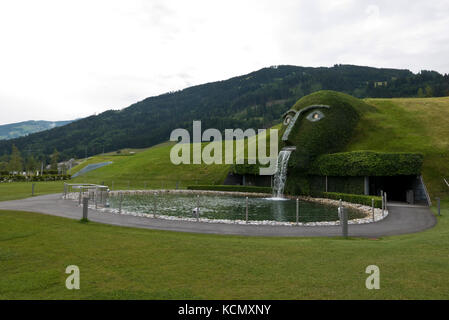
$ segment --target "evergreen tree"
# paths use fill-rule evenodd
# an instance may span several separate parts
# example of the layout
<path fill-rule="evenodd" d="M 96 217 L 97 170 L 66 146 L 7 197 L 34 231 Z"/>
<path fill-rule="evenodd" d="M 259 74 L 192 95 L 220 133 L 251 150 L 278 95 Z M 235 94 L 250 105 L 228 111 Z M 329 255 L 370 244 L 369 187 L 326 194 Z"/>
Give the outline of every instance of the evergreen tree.
<path fill-rule="evenodd" d="M 420 98 L 424 97 L 424 93 L 422 88 L 419 88 L 417 94 L 418 97 Z"/>
<path fill-rule="evenodd" d="M 8 171 L 8 168 L 9 158 L 7 154 L 5 154 L 1 157 L 0 158 L 0 172 L 4 172 Z"/>
<path fill-rule="evenodd" d="M 10 160 L 8 166 L 8 170 L 11 172 L 19 172 L 23 170 L 23 161 L 18 148 L 14 145 L 12 147 L 12 152 L 10 158 Z"/>
<path fill-rule="evenodd" d="M 433 91 L 432 86 L 431 88 L 428 84 L 425 89 L 425 96 L 428 97 L 432 97 L 433 95 Z"/>
<path fill-rule="evenodd" d="M 38 163 L 34 157 L 32 155 L 27 158 L 25 167 L 27 172 L 35 172 L 38 168 L 39 167 Z"/>
<path fill-rule="evenodd" d="M 59 154 L 57 150 L 55 148 L 54 151 L 52 155 L 51 154 L 51 158 L 50 169 L 53 170 L 58 170 L 58 166 Z"/>

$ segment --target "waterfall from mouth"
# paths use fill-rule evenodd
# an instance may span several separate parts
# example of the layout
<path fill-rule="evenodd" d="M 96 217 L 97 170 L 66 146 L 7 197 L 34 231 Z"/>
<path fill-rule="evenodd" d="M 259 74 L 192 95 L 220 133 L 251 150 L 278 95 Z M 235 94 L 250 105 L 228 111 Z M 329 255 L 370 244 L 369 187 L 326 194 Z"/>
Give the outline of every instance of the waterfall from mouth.
<path fill-rule="evenodd" d="M 289 159 L 291 152 L 295 149 L 289 148 L 285 148 L 281 150 L 278 156 L 277 166 L 276 171 L 274 176 L 273 187 L 273 195 L 272 193 L 273 198 L 283 198 L 283 193 L 287 176 L 287 167 Z"/>

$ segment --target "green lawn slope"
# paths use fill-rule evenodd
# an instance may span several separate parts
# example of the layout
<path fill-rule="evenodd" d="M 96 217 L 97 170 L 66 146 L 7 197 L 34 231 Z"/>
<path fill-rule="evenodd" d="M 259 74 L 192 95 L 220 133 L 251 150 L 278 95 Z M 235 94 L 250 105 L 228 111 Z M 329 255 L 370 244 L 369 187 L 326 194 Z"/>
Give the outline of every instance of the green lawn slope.
<path fill-rule="evenodd" d="M 168 142 L 147 149 L 135 150 L 131 150 L 135 154 L 130 154 L 130 150 L 122 150 L 118 153 L 111 153 L 94 156 L 87 159 L 72 169 L 70 173 L 73 174 L 90 164 L 112 161 L 113 163 L 95 170 L 85 173 L 75 178 L 70 182 L 79 183 L 89 183 L 104 184 L 110 186 L 114 185 L 114 189 L 122 188 L 141 189 L 145 187 L 157 189 L 166 188 L 185 188 L 190 185 L 213 185 L 222 184 L 231 168 L 231 164 L 225 164 L 225 143 L 221 144 L 222 150 L 222 164 L 193 164 L 192 158 L 193 150 L 192 152 L 193 144 L 190 144 L 191 156 L 191 164 L 182 164 L 176 165 L 171 162 L 170 157 L 171 148 L 176 144 L 173 142 Z M 244 140 L 244 152 L 246 155 L 248 144 L 256 143 L 257 135 Z M 236 143 L 234 141 L 234 148 L 233 159 L 237 158 Z M 270 134 L 267 132 L 267 148 L 269 143 Z M 204 148 L 208 143 L 202 143 L 200 147 Z M 278 129 L 279 125 L 272 127 Z"/>
<path fill-rule="evenodd" d="M 369 104 L 376 108 L 364 113 L 357 127 L 353 138 L 345 151 L 370 150 L 396 152 L 419 152 L 424 154 L 423 173 L 424 180 L 432 197 L 449 197 L 449 188 L 443 183 L 443 177 L 449 178 L 449 97 L 441 98 L 419 98 L 375 99 L 364 99 Z"/>
<path fill-rule="evenodd" d="M 83 174 L 73 179 L 72 182 L 104 184 L 110 186 L 114 185 L 114 189 L 125 188 L 136 189 L 143 189 L 145 185 L 149 188 L 174 188 L 178 185 L 179 188 L 185 188 L 189 185 L 198 184 L 221 184 L 226 177 L 230 167 L 230 165 L 183 164 L 175 165 L 170 161 L 170 151 L 175 143 L 166 143 L 144 150 L 137 151 L 134 155 L 125 155 L 106 154 L 93 157 L 73 168 L 72 174 L 80 170 L 89 164 L 112 161 L 113 163 L 98 169 Z"/>

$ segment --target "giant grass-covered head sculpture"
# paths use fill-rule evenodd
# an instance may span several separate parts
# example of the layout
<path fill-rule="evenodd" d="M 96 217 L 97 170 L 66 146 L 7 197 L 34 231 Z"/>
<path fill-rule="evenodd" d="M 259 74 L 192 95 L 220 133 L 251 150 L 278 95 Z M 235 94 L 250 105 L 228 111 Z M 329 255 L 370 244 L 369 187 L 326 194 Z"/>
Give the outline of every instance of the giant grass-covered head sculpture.
<path fill-rule="evenodd" d="M 318 156 L 322 154 L 331 153 L 342 151 L 349 140 L 359 119 L 359 115 L 355 108 L 361 101 L 348 95 L 332 91 L 320 91 L 304 97 L 297 101 L 293 107 L 283 115 L 283 119 L 282 128 L 280 132 L 280 148 L 291 146 L 296 147 L 296 151 L 292 153 L 289 163 L 289 171 L 292 170 L 298 174 L 307 170 L 313 160 Z"/>

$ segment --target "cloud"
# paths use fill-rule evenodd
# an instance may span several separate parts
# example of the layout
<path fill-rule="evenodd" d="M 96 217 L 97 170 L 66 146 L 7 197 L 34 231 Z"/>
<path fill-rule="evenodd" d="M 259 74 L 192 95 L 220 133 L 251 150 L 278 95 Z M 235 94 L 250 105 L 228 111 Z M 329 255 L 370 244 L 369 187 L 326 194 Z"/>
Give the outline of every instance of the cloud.
<path fill-rule="evenodd" d="M 238 1 L 176 0 L 128 0 L 67 1 L 47 0 L 38 1 L 23 0 L 0 2 L 0 37 L 3 45 L 0 54 L 0 124 L 31 119 L 60 120 L 87 116 L 110 108 L 119 109 L 150 96 L 207 82 L 220 80 L 247 73 L 269 65 L 288 64 L 310 66 L 331 66 L 336 63 L 348 63 L 381 67 L 408 68 L 415 72 L 425 68 L 449 73 L 449 33 L 449 3 L 445 1 L 386 1 L 326 0 L 308 1 L 286 0 L 281 1 L 259 0 Z"/>

